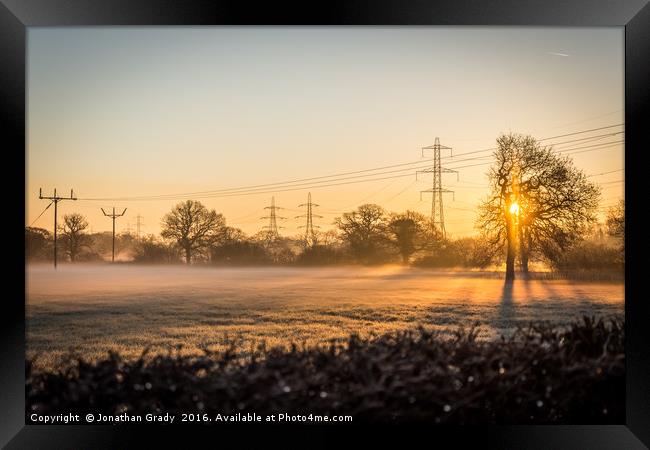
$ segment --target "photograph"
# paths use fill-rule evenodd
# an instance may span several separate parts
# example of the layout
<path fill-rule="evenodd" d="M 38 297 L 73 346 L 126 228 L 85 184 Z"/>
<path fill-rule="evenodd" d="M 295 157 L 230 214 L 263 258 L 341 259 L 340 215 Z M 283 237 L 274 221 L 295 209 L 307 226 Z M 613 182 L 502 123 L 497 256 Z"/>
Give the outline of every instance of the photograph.
<path fill-rule="evenodd" d="M 25 423 L 37 425 L 142 423 L 253 424 L 620 425 L 626 424 L 626 296 L 625 255 L 626 31 L 622 26 L 383 26 L 31 26 L 26 31 L 25 80 Z"/>

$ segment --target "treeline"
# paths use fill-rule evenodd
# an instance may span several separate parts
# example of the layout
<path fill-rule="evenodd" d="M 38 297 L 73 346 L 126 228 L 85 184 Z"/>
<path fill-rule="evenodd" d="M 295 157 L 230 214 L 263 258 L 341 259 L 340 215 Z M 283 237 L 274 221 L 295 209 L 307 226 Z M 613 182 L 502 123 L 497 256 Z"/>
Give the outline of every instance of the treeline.
<path fill-rule="evenodd" d="M 505 263 L 503 246 L 488 239 L 480 233 L 476 237 L 444 238 L 424 215 L 413 211 L 398 213 L 389 212 L 374 204 L 366 204 L 337 218 L 333 229 L 308 236 L 281 237 L 266 230 L 249 236 L 238 228 L 228 226 L 223 215 L 207 208 L 198 201 L 188 200 L 177 205 L 163 218 L 161 235 L 149 235 L 139 238 L 130 233 L 116 234 L 116 261 L 150 264 L 279 265 L 315 265 L 400 263 L 423 267 L 449 267 L 484 268 Z M 561 273 L 576 270 L 620 270 L 623 266 L 623 254 L 621 247 L 623 240 L 624 209 L 622 205 L 612 209 L 606 224 L 593 227 L 569 249 L 553 259 L 546 258 L 544 262 Z M 75 213 L 64 216 L 59 232 L 58 252 L 69 262 L 87 262 L 111 260 L 112 236 L 110 232 L 88 233 L 88 222 L 81 214 Z M 51 261 L 53 250 L 53 234 L 42 228 L 25 227 L 26 260 L 30 262 Z"/>

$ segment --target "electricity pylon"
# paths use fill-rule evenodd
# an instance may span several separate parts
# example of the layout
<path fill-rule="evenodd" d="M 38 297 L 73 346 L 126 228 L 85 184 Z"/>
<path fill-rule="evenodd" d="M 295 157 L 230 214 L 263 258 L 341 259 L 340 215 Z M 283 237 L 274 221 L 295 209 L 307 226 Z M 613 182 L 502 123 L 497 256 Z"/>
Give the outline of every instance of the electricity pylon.
<path fill-rule="evenodd" d="M 58 206 L 58 202 L 62 200 L 78 200 L 73 194 L 73 190 L 71 188 L 70 197 L 61 197 L 57 195 L 56 189 L 54 189 L 54 195 L 49 197 L 42 196 L 42 188 L 39 188 L 39 199 L 47 199 L 52 201 L 50 202 L 54 204 L 54 222 L 53 243 L 54 247 L 53 251 L 54 255 L 54 268 L 57 269 L 57 220 Z"/>
<path fill-rule="evenodd" d="M 451 155 L 451 148 L 441 145 L 437 136 L 433 145 L 421 148 L 423 157 L 425 150 L 433 150 L 434 163 L 432 168 L 423 170 L 418 172 L 433 173 L 433 180 L 432 189 L 420 191 L 420 199 L 422 199 L 422 193 L 432 193 L 431 220 L 431 225 L 434 230 L 438 230 L 444 238 L 446 234 L 444 222 L 443 193 L 451 193 L 455 196 L 454 191 L 442 188 L 442 173 L 456 173 L 458 178 L 458 172 L 454 170 L 441 167 L 441 150 L 449 150 Z"/>
<path fill-rule="evenodd" d="M 113 207 L 113 209 L 112 214 L 108 214 L 101 208 L 102 211 L 105 216 L 112 218 L 112 262 L 114 262 L 115 252 L 115 219 L 124 215 L 127 209 L 125 208 L 121 214 L 116 214 L 115 211 L 115 207 Z"/>
<path fill-rule="evenodd" d="M 305 232 L 304 243 L 305 247 L 310 247 L 314 245 L 316 241 L 316 236 L 313 228 L 319 228 L 319 226 L 313 224 L 313 217 L 322 218 L 322 216 L 313 214 L 312 207 L 315 206 L 320 206 L 312 202 L 311 197 L 311 193 L 308 193 L 308 199 L 307 203 L 301 204 L 297 207 L 307 207 L 307 213 L 305 214 L 296 216 L 296 218 L 306 218 L 306 225 L 300 226 L 297 228 L 305 228 Z"/>
<path fill-rule="evenodd" d="M 281 217 L 276 215 L 276 210 L 284 208 L 276 206 L 274 198 L 272 196 L 271 205 L 264 208 L 270 210 L 270 215 L 268 216 L 260 217 L 263 219 L 269 219 L 269 225 L 262 227 L 267 230 L 267 241 L 271 242 L 276 240 L 280 237 L 278 230 L 282 228 L 277 225 L 277 219 L 286 219 L 285 217 Z"/>
<path fill-rule="evenodd" d="M 137 222 L 136 223 L 136 235 L 137 239 L 140 239 L 141 230 L 141 226 L 144 225 L 141 221 L 142 220 L 139 220 L 144 218 L 138 213 L 138 214 L 136 217 Z"/>

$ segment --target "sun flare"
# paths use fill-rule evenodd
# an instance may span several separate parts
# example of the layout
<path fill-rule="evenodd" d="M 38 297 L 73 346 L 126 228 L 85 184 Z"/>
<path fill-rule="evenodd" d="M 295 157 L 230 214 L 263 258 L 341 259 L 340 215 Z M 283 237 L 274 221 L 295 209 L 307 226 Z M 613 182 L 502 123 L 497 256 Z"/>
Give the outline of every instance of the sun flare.
<path fill-rule="evenodd" d="M 510 214 L 515 216 L 519 215 L 520 208 L 518 203 L 516 202 L 515 202 L 510 206 L 509 210 Z"/>

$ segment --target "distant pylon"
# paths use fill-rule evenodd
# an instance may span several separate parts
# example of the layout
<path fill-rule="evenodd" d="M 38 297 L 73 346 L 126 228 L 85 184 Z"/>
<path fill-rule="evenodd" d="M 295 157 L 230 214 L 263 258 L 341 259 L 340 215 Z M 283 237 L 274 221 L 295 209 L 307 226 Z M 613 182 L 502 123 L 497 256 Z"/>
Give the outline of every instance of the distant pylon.
<path fill-rule="evenodd" d="M 137 222 L 136 223 L 136 236 L 139 240 L 141 233 L 141 226 L 145 224 L 141 223 L 141 219 L 143 219 L 143 217 L 138 213 L 136 217 Z"/>
<path fill-rule="evenodd" d="M 322 216 L 313 214 L 312 206 L 320 206 L 312 202 L 311 197 L 311 193 L 308 193 L 308 199 L 307 203 L 298 205 L 300 207 L 307 206 L 307 213 L 305 214 L 296 216 L 296 218 L 306 218 L 306 225 L 297 227 L 300 228 L 305 228 L 304 243 L 305 247 L 310 247 L 314 245 L 316 241 L 316 236 L 313 228 L 319 228 L 319 226 L 313 225 L 313 217 L 322 218 Z"/>
<path fill-rule="evenodd" d="M 420 198 L 422 198 L 422 193 L 432 193 L 431 219 L 431 225 L 434 230 L 438 230 L 444 238 L 446 234 L 444 222 L 443 193 L 455 193 L 442 187 L 442 173 L 456 173 L 458 178 L 458 172 L 454 170 L 441 167 L 441 149 L 450 150 L 450 155 L 452 148 L 441 145 L 438 137 L 435 137 L 435 143 L 431 146 L 422 147 L 422 156 L 424 156 L 424 151 L 431 149 L 433 150 L 434 163 L 432 168 L 423 170 L 418 172 L 433 173 L 433 181 L 432 188 L 427 190 L 421 191 Z"/>
<path fill-rule="evenodd" d="M 268 242 L 274 241 L 279 238 L 279 231 L 277 231 L 283 227 L 278 227 L 277 223 L 277 219 L 286 219 L 283 217 L 278 217 L 275 210 L 284 209 L 275 205 L 275 201 L 272 196 L 271 205 L 263 209 L 270 209 L 270 215 L 262 217 L 262 219 L 269 219 L 269 225 L 262 227 L 268 231 L 266 237 Z"/>

